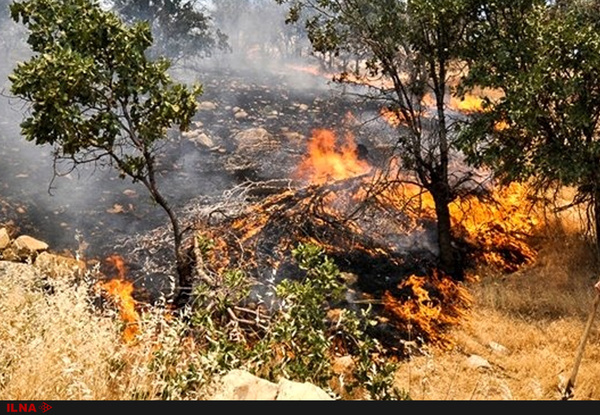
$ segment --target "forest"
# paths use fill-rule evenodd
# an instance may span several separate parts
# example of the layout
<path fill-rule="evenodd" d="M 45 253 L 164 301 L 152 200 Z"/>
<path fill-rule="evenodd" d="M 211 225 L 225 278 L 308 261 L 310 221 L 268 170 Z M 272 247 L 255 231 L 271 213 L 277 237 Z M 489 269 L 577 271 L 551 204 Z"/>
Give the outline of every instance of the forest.
<path fill-rule="evenodd" d="M 0 398 L 12 400 L 599 400 L 600 334 L 595 322 L 600 296 L 600 2 L 593 0 L 0 0 L 0 323 Z"/>

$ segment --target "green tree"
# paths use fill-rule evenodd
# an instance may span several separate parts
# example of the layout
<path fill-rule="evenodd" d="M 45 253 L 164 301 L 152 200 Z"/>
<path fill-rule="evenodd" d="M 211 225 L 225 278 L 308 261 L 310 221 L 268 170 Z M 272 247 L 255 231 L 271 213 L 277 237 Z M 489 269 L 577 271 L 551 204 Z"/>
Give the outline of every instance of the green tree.
<path fill-rule="evenodd" d="M 202 92 L 200 84 L 190 88 L 173 82 L 168 75 L 169 61 L 164 59 L 153 61 L 147 59 L 145 53 L 153 42 L 148 23 L 138 23 L 128 27 L 113 13 L 102 9 L 96 2 L 89 0 L 29 0 L 12 3 L 11 8 L 12 19 L 23 23 L 29 31 L 28 43 L 33 53 L 28 61 L 17 65 L 10 77 L 12 93 L 30 103 L 30 109 L 21 124 L 22 133 L 26 139 L 40 145 L 53 145 L 56 159 L 70 162 L 73 167 L 91 163 L 106 163 L 118 169 L 123 178 L 128 177 L 146 187 L 152 198 L 168 214 L 173 230 L 177 273 L 179 278 L 178 298 L 183 299 L 190 284 L 189 259 L 182 246 L 182 234 L 178 217 L 157 186 L 156 169 L 156 156 L 169 128 L 177 124 L 182 130 L 187 128 L 196 110 L 196 97 Z"/>
<path fill-rule="evenodd" d="M 490 103 L 489 108 L 462 135 L 465 150 L 473 163 L 491 166 L 501 180 L 531 180 L 541 192 L 545 193 L 554 186 L 573 186 L 579 191 L 575 201 L 587 204 L 595 220 L 596 243 L 600 244 L 600 10 L 598 1 L 580 0 L 568 2 L 530 1 L 519 1 L 520 9 L 516 9 L 512 1 L 492 1 L 484 17 L 469 57 L 472 70 L 468 85 L 481 85 L 500 89 L 504 96 L 497 102 Z M 503 128 L 497 128 L 501 121 Z"/>
<path fill-rule="evenodd" d="M 456 197 L 469 175 L 454 177 L 459 172 L 449 172 L 449 165 L 456 152 L 454 126 L 460 120 L 452 117 L 447 105 L 453 92 L 451 86 L 460 81 L 460 72 L 454 71 L 472 25 L 476 24 L 480 1 L 471 0 L 375 0 L 316 1 L 306 0 L 275 0 L 280 4 L 289 4 L 288 22 L 303 21 L 314 50 L 323 53 L 348 53 L 366 57 L 366 70 L 369 75 L 382 75 L 387 82 L 384 86 L 374 88 L 373 99 L 385 102 L 388 108 L 397 113 L 402 122 L 398 129 L 396 148 L 405 168 L 422 187 L 429 191 L 435 201 L 440 267 L 443 271 L 457 279 L 462 279 L 463 271 L 458 252 L 453 243 L 449 205 Z M 425 100 L 428 95 L 434 102 L 432 112 Z"/>
<path fill-rule="evenodd" d="M 228 46 L 227 36 L 220 30 L 213 25 L 213 20 L 207 10 L 197 0 L 112 0 L 113 8 L 126 22 L 145 21 L 150 25 L 155 41 L 151 49 L 153 55 L 166 56 L 172 61 L 177 61 L 187 58 L 210 56 L 216 50 L 226 50 Z"/>

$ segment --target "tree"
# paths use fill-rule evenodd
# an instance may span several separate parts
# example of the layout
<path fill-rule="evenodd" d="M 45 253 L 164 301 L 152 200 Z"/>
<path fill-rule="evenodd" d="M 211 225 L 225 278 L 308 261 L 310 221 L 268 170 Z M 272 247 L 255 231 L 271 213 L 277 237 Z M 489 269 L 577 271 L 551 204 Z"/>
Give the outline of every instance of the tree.
<path fill-rule="evenodd" d="M 545 193 L 554 186 L 571 186 L 579 190 L 575 202 L 588 204 L 595 221 L 596 244 L 600 246 L 600 11 L 598 1 L 581 0 L 566 2 L 530 1 L 519 1 L 520 9 L 515 9 L 512 1 L 494 1 L 483 17 L 481 28 L 468 57 L 472 70 L 468 85 L 481 85 L 502 90 L 504 95 L 499 101 L 490 103 L 489 107 L 462 135 L 464 149 L 473 163 L 492 167 L 498 177 L 506 181 L 517 180 L 531 180 L 537 189 Z"/>
<path fill-rule="evenodd" d="M 469 175 L 454 178 L 449 166 L 455 151 L 454 124 L 461 120 L 452 118 L 447 105 L 452 94 L 452 86 L 460 80 L 460 71 L 455 70 L 470 28 L 476 22 L 480 2 L 472 0 L 375 0 L 316 1 L 308 0 L 276 0 L 277 4 L 289 4 L 288 22 L 304 22 L 313 47 L 317 52 L 367 54 L 366 67 L 369 75 L 382 75 L 388 83 L 384 86 L 376 87 L 374 99 L 384 101 L 389 109 L 394 111 L 403 122 L 398 126 L 397 153 L 402 159 L 405 170 L 412 173 L 416 181 L 432 195 L 435 205 L 440 264 L 443 271 L 459 280 L 463 278 L 463 271 L 458 251 L 453 242 L 449 205 L 457 196 L 462 184 L 469 179 Z M 433 111 L 429 111 L 427 97 L 433 97 Z"/>
<path fill-rule="evenodd" d="M 168 128 L 177 124 L 182 130 L 187 128 L 196 109 L 196 97 L 202 92 L 200 84 L 190 88 L 173 82 L 167 74 L 169 63 L 166 59 L 147 60 L 145 53 L 153 42 L 148 23 L 137 23 L 128 27 L 113 13 L 102 9 L 96 2 L 89 0 L 27 0 L 11 4 L 11 16 L 17 22 L 21 21 L 29 31 L 28 43 L 34 54 L 28 61 L 17 65 L 10 77 L 12 93 L 30 103 L 30 111 L 21 124 L 22 133 L 26 139 L 40 145 L 53 145 L 56 160 L 67 160 L 75 167 L 90 163 L 106 163 L 117 168 L 123 178 L 127 177 L 144 185 L 153 199 L 168 215 L 173 231 L 177 274 L 179 278 L 179 299 L 185 298 L 185 290 L 190 284 L 189 259 L 183 248 L 180 224 L 176 214 L 157 186 L 156 157 Z"/>
<path fill-rule="evenodd" d="M 119 13 L 125 21 L 130 23 L 141 20 L 149 22 L 155 41 L 152 47 L 153 55 L 166 56 L 172 61 L 177 61 L 185 58 L 210 56 L 216 50 L 226 50 L 228 46 L 227 36 L 220 30 L 214 27 L 212 19 L 206 10 L 201 6 L 199 1 L 193 0 L 113 0 L 113 9 Z"/>

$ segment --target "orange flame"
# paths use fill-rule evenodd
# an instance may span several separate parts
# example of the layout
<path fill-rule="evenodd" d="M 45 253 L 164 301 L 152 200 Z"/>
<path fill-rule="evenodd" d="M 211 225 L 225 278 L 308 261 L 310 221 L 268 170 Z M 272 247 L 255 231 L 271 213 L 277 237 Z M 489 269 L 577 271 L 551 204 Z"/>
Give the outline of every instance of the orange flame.
<path fill-rule="evenodd" d="M 384 107 L 380 110 L 380 114 L 383 118 L 389 125 L 393 127 L 397 127 L 400 125 L 405 124 L 405 119 L 399 111 L 395 111 L 386 107 Z"/>
<path fill-rule="evenodd" d="M 414 275 L 403 281 L 397 287 L 398 292 L 395 296 L 390 291 L 386 291 L 383 296 L 384 308 L 395 317 L 394 324 L 402 329 L 427 336 L 429 340 L 443 347 L 449 347 L 453 344 L 443 333 L 446 327 L 456 325 L 465 318 L 473 300 L 468 291 L 448 277 L 436 273 L 431 277 L 422 277 Z"/>
<path fill-rule="evenodd" d="M 335 133 L 329 130 L 323 129 L 319 129 L 314 131 L 312 139 L 308 145 L 308 156 L 301 162 L 296 171 L 295 176 L 302 180 L 307 180 L 313 184 L 323 184 L 332 181 L 347 179 L 368 173 L 371 170 L 369 164 L 365 161 L 360 159 L 357 152 L 357 147 L 351 134 L 346 134 L 344 143 L 338 147 Z"/>
<path fill-rule="evenodd" d="M 452 96 L 450 103 L 450 107 L 454 109 L 467 114 L 471 114 L 484 111 L 484 101 L 481 97 L 474 95 L 467 94 L 464 98 L 460 99 Z"/>
<path fill-rule="evenodd" d="M 117 272 L 117 278 L 104 282 L 99 283 L 100 288 L 107 292 L 115 302 L 119 310 L 121 319 L 127 324 L 123 333 L 123 337 L 126 342 L 132 342 L 138 332 L 138 327 L 139 315 L 136 309 L 136 302 L 133 296 L 134 287 L 132 283 L 126 280 L 127 268 L 124 259 L 118 255 L 112 255 L 107 258 L 106 262 L 112 265 Z"/>

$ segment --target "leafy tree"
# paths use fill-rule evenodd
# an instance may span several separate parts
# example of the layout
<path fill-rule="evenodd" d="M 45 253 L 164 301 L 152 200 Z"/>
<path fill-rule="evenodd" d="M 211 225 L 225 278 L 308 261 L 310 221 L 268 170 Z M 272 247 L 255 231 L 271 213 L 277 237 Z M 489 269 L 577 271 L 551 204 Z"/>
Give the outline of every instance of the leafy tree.
<path fill-rule="evenodd" d="M 373 99 L 385 101 L 390 110 L 395 111 L 403 122 L 398 127 L 396 150 L 407 172 L 411 172 L 414 179 L 431 194 L 435 202 L 440 264 L 442 270 L 458 279 L 463 277 L 462 265 L 453 242 L 449 205 L 458 195 L 459 190 L 469 176 L 452 177 L 458 172 L 450 172 L 449 166 L 454 154 L 456 137 L 453 133 L 454 124 L 460 121 L 452 118 L 447 106 L 454 85 L 460 80 L 460 71 L 455 70 L 470 29 L 476 23 L 480 2 L 473 0 L 375 0 L 316 1 L 308 0 L 274 0 L 280 4 L 289 4 L 288 22 L 304 21 L 314 51 L 325 53 L 350 53 L 366 57 L 366 73 L 371 76 L 380 75 L 388 82 L 383 86 L 374 88 Z M 433 98 L 433 112 L 429 107 L 426 100 L 429 96 Z"/>
<path fill-rule="evenodd" d="M 10 7 L 13 19 L 24 24 L 29 32 L 28 42 L 34 55 L 26 62 L 18 64 L 10 76 L 12 93 L 30 103 L 30 110 L 21 124 L 22 135 L 39 145 L 53 145 L 56 159 L 69 161 L 73 167 L 90 163 L 106 163 L 117 168 L 123 178 L 128 177 L 146 187 L 154 201 L 167 213 L 173 229 L 176 263 L 180 289 L 179 298 L 185 298 L 185 288 L 189 285 L 189 260 L 182 246 L 182 233 L 177 215 L 157 187 L 156 157 L 168 128 L 177 124 L 182 130 L 187 128 L 196 109 L 196 97 L 202 92 L 200 84 L 190 88 L 173 82 L 167 74 L 169 63 L 166 59 L 147 60 L 145 53 L 153 42 L 148 23 L 137 23 L 128 27 L 113 13 L 102 9 L 96 2 L 89 0 L 28 0 L 14 3 Z"/>
<path fill-rule="evenodd" d="M 220 30 L 214 27 L 212 19 L 206 10 L 201 5 L 199 1 L 193 0 L 113 0 L 113 9 L 119 13 L 125 21 L 130 23 L 140 20 L 149 22 L 155 41 L 152 50 L 154 55 L 165 56 L 174 61 L 190 57 L 202 57 L 209 56 L 216 50 L 224 50 L 228 48 L 227 36 Z"/>
<path fill-rule="evenodd" d="M 532 180 L 540 191 L 546 192 L 553 186 L 573 186 L 579 191 L 575 202 L 587 203 L 595 220 L 596 242 L 600 243 L 600 11 L 598 1 L 580 0 L 568 2 L 530 1 L 519 1 L 519 10 L 512 1 L 490 1 L 469 57 L 472 69 L 468 85 L 481 85 L 503 90 L 503 97 L 497 102 L 490 103 L 489 108 L 463 134 L 464 146 L 472 162 L 491 166 L 500 178 L 507 180 Z"/>

